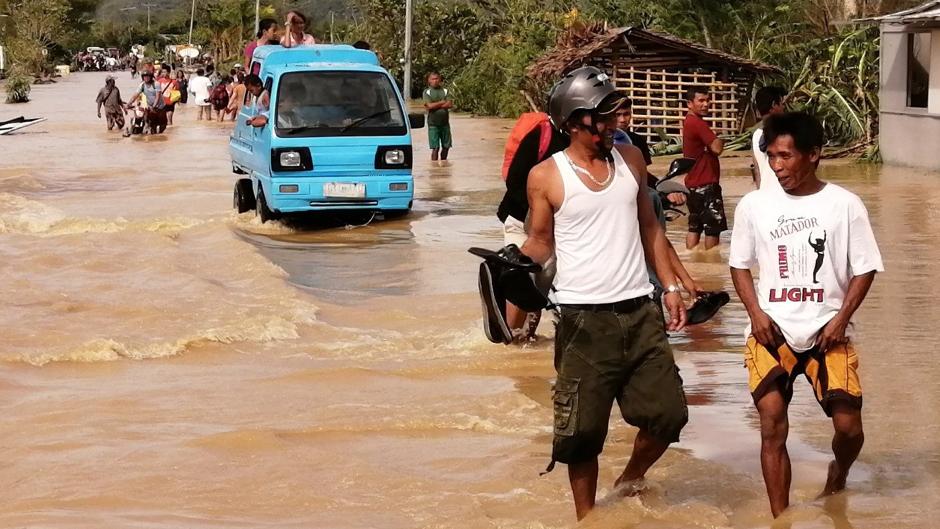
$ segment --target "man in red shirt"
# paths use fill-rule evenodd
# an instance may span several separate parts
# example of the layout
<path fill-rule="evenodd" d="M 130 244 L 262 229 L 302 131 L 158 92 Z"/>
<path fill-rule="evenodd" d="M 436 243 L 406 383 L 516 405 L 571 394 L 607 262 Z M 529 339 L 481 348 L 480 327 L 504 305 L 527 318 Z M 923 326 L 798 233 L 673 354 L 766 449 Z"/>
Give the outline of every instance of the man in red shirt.
<path fill-rule="evenodd" d="M 694 86 L 688 89 L 686 96 L 688 112 L 683 124 L 683 156 L 697 161 L 685 178 L 685 183 L 690 191 L 687 204 L 689 211 L 687 242 L 687 248 L 692 249 L 698 246 L 703 231 L 705 250 L 718 246 L 720 232 L 728 230 L 721 189 L 719 184 L 720 172 L 719 156 L 724 149 L 724 142 L 716 136 L 703 118 L 709 114 L 710 98 L 708 87 Z"/>

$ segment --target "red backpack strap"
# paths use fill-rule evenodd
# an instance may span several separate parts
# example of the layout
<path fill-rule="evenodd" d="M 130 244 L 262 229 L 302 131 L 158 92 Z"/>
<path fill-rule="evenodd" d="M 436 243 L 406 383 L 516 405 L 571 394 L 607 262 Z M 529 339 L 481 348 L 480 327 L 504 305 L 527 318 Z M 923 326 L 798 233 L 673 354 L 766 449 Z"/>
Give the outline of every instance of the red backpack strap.
<path fill-rule="evenodd" d="M 547 119 L 539 123 L 540 133 L 538 155 L 538 161 L 541 162 L 545 157 L 550 145 L 552 132 L 550 123 Z"/>

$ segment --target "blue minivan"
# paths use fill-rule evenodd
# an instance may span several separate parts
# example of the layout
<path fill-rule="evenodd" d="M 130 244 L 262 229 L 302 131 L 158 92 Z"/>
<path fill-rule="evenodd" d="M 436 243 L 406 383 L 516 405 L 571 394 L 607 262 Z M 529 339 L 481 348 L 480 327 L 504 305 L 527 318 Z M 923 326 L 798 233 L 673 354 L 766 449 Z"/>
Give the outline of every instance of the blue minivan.
<path fill-rule="evenodd" d="M 234 173 L 239 174 L 234 191 L 234 207 L 241 213 L 255 208 L 263 222 L 289 213 L 360 210 L 384 213 L 385 217 L 404 215 L 411 210 L 414 193 L 411 129 L 424 127 L 424 114 L 408 114 L 402 97 L 392 76 L 381 67 L 375 53 L 345 45 L 315 45 L 290 48 L 263 45 L 254 51 L 250 71 L 260 77 L 269 98 L 268 123 L 263 127 L 253 127 L 245 122 L 258 113 L 258 102 L 248 93 L 230 140 L 229 149 Z"/>

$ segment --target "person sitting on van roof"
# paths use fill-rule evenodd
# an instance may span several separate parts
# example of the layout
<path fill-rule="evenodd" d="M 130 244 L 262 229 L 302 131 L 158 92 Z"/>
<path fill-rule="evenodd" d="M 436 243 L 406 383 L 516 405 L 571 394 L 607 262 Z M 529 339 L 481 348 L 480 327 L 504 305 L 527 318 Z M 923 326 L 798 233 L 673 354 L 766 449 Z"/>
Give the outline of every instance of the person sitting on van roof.
<path fill-rule="evenodd" d="M 292 10 L 287 13 L 285 26 L 286 30 L 286 34 L 280 40 L 281 45 L 287 48 L 300 45 L 311 45 L 316 44 L 315 38 L 311 35 L 305 32 L 307 18 L 300 11 Z"/>
<path fill-rule="evenodd" d="M 272 39 L 276 40 L 278 25 L 275 19 L 268 18 L 260 20 L 258 30 L 255 39 L 248 43 L 244 51 L 244 70 L 248 69 L 253 56 L 254 50 L 259 46 L 269 45 Z"/>
<path fill-rule="evenodd" d="M 255 115 L 246 121 L 247 125 L 259 128 L 266 126 L 268 121 L 269 101 L 269 94 L 264 88 L 261 79 L 257 75 L 251 74 L 246 77 L 245 82 L 246 89 L 255 99 Z"/>

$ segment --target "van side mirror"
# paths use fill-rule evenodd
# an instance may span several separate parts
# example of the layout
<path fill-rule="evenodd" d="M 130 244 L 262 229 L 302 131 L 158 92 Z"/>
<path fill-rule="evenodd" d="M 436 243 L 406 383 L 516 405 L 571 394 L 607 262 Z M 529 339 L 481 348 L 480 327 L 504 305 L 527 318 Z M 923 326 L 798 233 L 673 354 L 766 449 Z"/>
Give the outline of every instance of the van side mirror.
<path fill-rule="evenodd" d="M 422 113 L 409 113 L 408 117 L 410 126 L 413 129 L 419 129 L 424 128 L 425 124 L 425 115 Z"/>

